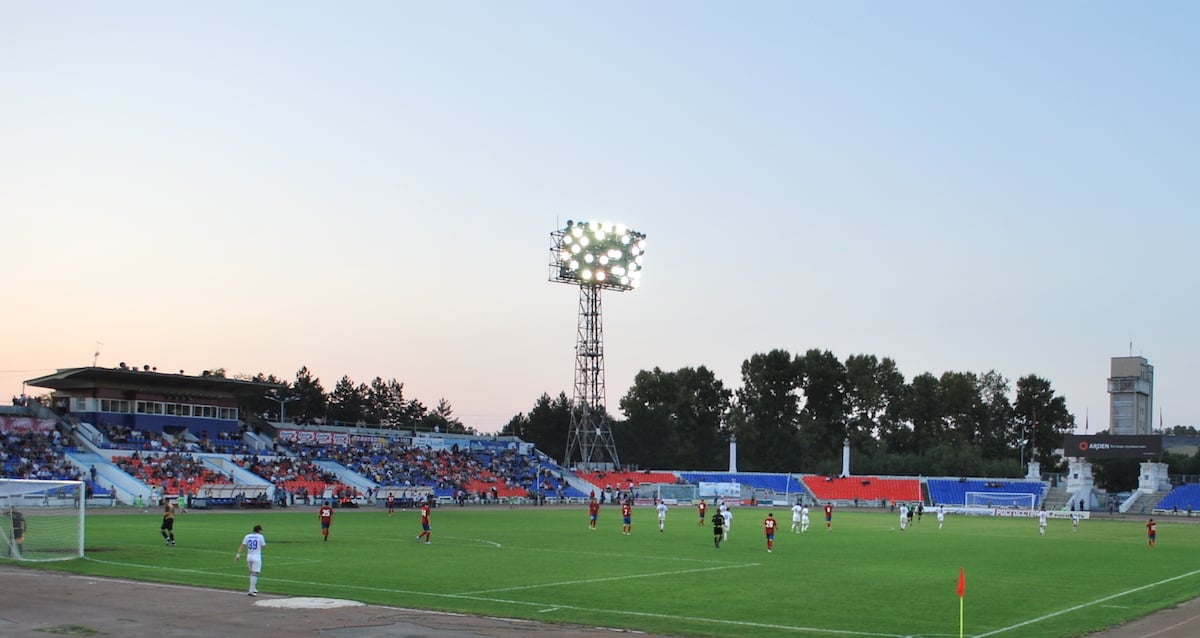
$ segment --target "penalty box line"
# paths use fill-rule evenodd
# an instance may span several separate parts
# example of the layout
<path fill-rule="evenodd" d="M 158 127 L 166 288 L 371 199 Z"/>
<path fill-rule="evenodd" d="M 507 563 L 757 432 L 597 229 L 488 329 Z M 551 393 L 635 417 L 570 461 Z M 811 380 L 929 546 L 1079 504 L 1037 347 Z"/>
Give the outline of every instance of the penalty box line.
<path fill-rule="evenodd" d="M 834 629 L 819 627 L 795 626 L 715 618 L 708 618 L 616 609 L 601 609 L 536 601 L 526 601 L 488 597 L 464 593 L 459 594 L 377 587 L 370 586 L 294 579 L 264 577 L 262 583 L 278 582 L 309 586 L 327 587 L 334 591 L 341 590 L 354 590 L 488 602 L 557 611 L 562 610 L 652 618 L 728 625 L 847 636 L 858 636 L 870 638 L 911 638 L 904 634 L 896 634 Z M 162 567 L 84 557 L 94 562 L 113 565 L 144 568 L 164 571 L 234 577 L 229 573 L 206 570 Z M 659 575 L 755 566 L 761 563 L 744 564 L 674 572 L 663 572 Z M 118 577 L 79 575 L 77 577 L 96 578 L 109 578 L 113 580 L 124 580 Z M 173 583 L 174 587 L 192 587 Z M 640 576 L 649 577 L 656 574 L 646 574 Z M 245 575 L 238 575 L 238 579 L 244 579 Z M 147 584 L 161 586 L 157 582 Z M 600 580 L 615 580 L 608 578 Z"/>
<path fill-rule="evenodd" d="M 986 633 L 976 635 L 974 638 L 984 638 L 1006 632 L 1085 608 L 1102 604 L 1111 600 L 1159 586 L 1165 584 L 1200 574 L 1200 570 L 1193 571 L 1130 589 L 1054 612 L 1021 622 L 1007 627 L 1003 627 Z"/>

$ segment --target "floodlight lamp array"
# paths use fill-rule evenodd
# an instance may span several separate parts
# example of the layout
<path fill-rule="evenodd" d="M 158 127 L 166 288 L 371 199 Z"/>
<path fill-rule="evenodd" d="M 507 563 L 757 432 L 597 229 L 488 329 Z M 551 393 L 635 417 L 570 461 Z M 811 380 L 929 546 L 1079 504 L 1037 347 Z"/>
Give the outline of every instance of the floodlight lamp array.
<path fill-rule="evenodd" d="M 568 220 L 565 228 L 552 233 L 554 244 L 551 249 L 552 255 L 552 280 L 568 282 L 614 290 L 632 290 L 640 285 L 645 248 L 645 234 L 628 229 L 622 224 L 595 221 L 579 222 Z"/>

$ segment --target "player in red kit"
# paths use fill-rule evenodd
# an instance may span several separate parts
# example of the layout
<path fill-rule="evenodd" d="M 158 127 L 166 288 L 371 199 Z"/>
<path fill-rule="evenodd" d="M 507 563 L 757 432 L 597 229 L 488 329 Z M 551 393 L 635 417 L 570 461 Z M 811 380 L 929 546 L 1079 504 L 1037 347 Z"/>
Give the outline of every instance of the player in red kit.
<path fill-rule="evenodd" d="M 632 508 L 629 502 L 627 501 L 622 504 L 621 510 L 622 512 L 623 522 L 622 533 L 625 535 L 631 535 L 631 518 Z"/>
<path fill-rule="evenodd" d="M 395 497 L 393 493 L 389 493 L 386 499 L 386 503 L 388 512 L 388 516 L 391 517 L 394 513 L 395 501 Z"/>
<path fill-rule="evenodd" d="M 699 526 L 704 526 L 705 522 L 707 506 L 705 500 L 701 499 L 697 506 L 698 511 L 699 515 Z"/>
<path fill-rule="evenodd" d="M 427 501 L 421 508 L 421 523 L 423 531 L 416 537 L 418 541 L 423 537 L 425 540 L 425 544 L 430 544 L 431 540 L 430 509 L 430 505 Z"/>
<path fill-rule="evenodd" d="M 774 518 L 772 513 L 768 513 L 767 517 L 764 521 L 764 532 L 766 536 L 767 550 L 769 553 L 773 551 L 773 547 L 777 522 Z"/>
<path fill-rule="evenodd" d="M 599 509 L 600 509 L 599 504 L 595 498 L 592 498 L 589 503 L 589 529 L 593 530 L 597 529 L 597 524 Z"/>
<path fill-rule="evenodd" d="M 333 515 L 333 510 L 330 504 L 327 500 L 324 505 L 320 508 L 318 512 L 323 540 L 327 542 Z"/>
<path fill-rule="evenodd" d="M 1151 549 L 1155 548 L 1156 540 L 1156 524 L 1153 518 L 1150 518 L 1148 522 L 1145 525 L 1147 530 L 1148 544 Z"/>
<path fill-rule="evenodd" d="M 831 531 L 832 527 L 831 522 L 832 519 L 833 507 L 831 503 L 827 503 L 824 507 L 824 513 L 827 531 Z"/>

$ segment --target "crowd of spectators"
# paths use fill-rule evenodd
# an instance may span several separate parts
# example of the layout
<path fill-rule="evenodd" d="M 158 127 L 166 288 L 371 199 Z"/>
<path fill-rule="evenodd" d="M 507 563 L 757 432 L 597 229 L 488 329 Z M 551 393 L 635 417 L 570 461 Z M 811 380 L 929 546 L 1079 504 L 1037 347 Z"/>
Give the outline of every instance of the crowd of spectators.
<path fill-rule="evenodd" d="M 201 485 L 208 485 L 231 484 L 231 480 L 223 474 L 207 467 L 204 462 L 187 453 L 171 452 L 144 455 L 136 451 L 130 456 L 112 456 L 112 461 L 123 471 L 151 486 L 160 487 L 167 494 L 196 494 Z"/>
<path fill-rule="evenodd" d="M 3 445 L 0 449 L 0 464 L 3 468 L 5 476 L 9 478 L 48 480 L 80 480 L 81 476 L 77 468 L 68 464 L 64 454 L 64 440 L 56 428 L 51 434 L 32 432 L 10 432 L 3 434 Z"/>
<path fill-rule="evenodd" d="M 181 452 L 187 448 L 180 442 L 173 444 L 165 440 L 162 434 L 157 432 L 138 430 L 122 424 L 101 423 L 96 428 L 105 437 L 105 447 L 112 449 L 151 451 L 163 451 L 173 447 Z"/>
<path fill-rule="evenodd" d="M 369 446 L 296 444 L 290 450 L 300 458 L 333 460 L 380 485 L 381 489 L 425 487 L 451 495 L 456 500 L 494 501 L 501 498 L 515 495 L 535 497 L 561 496 L 564 481 L 550 469 L 543 468 L 536 457 L 519 453 L 515 450 L 471 451 L 454 446 L 445 450 L 433 450 L 425 447 L 377 443 Z"/>

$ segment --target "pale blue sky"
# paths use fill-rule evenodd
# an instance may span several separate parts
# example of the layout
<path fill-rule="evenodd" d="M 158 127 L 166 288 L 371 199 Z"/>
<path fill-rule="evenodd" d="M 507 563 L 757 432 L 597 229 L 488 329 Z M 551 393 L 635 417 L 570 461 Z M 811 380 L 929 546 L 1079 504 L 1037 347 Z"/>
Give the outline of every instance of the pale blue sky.
<path fill-rule="evenodd" d="M 1045 376 L 1092 431 L 1106 427 L 1109 357 L 1141 353 L 1156 367 L 1156 403 L 1167 424 L 1200 424 L 1195 250 L 1200 136 L 1200 6 L 1193 2 L 827 3 L 608 2 L 300 3 L 0 2 L 0 199 L 9 303 L 0 350 L 0 392 L 19 393 L 22 381 L 61 367 L 88 365 L 100 340 L 100 365 L 151 364 L 164 371 L 225 367 L 231 374 L 265 372 L 289 378 L 305 364 L 331 389 L 340 376 L 395 378 L 428 406 L 445 397 L 466 424 L 492 432 L 538 398 L 572 389 L 577 292 L 547 281 L 549 233 L 568 219 L 617 220 L 648 234 L 645 278 L 639 291 L 604 295 L 608 398 L 613 410 L 638 370 L 706 365 L 733 388 L 745 357 L 776 348 L 892 356 L 906 375 L 954 370 Z"/>

